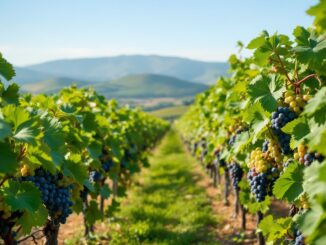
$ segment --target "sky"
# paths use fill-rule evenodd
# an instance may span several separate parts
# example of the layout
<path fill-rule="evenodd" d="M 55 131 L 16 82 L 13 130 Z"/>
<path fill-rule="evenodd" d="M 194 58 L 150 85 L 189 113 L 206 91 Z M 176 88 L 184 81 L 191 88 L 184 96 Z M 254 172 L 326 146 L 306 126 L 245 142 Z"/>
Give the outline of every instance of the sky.
<path fill-rule="evenodd" d="M 312 24 L 313 19 L 304 12 L 310 7 L 316 4 L 318 0 L 51 0 L 0 0 L 0 51 L 6 59 L 15 65 L 28 65 L 56 59 L 121 55 L 122 54 L 155 54 L 169 56 L 179 56 L 208 61 L 226 61 L 231 54 L 237 51 L 236 42 L 240 40 L 246 44 L 264 29 L 271 33 L 277 32 L 290 35 L 295 26 L 300 25 L 308 27 Z"/>

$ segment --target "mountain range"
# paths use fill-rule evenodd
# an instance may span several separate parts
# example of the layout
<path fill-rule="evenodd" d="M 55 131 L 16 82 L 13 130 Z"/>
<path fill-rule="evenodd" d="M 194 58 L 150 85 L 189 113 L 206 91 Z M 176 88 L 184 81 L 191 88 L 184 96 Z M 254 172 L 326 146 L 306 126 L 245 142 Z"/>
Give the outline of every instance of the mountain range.
<path fill-rule="evenodd" d="M 73 83 L 79 86 L 93 86 L 101 93 L 109 97 L 125 98 L 137 98 L 186 96 L 193 95 L 206 89 L 208 84 L 212 84 L 219 76 L 227 76 L 228 64 L 223 62 L 207 62 L 175 57 L 168 57 L 153 55 L 124 55 L 122 56 L 95 58 L 69 59 L 51 61 L 22 67 L 16 67 L 16 76 L 13 80 L 21 85 L 22 90 L 33 93 L 50 93 L 58 90 Z"/>

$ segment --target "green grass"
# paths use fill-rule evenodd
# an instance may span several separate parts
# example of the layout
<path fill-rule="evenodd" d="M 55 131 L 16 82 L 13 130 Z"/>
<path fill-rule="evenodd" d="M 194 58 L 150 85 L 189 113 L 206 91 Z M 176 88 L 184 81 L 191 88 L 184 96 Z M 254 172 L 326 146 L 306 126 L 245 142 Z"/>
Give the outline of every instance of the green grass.
<path fill-rule="evenodd" d="M 151 114 L 158 117 L 165 119 L 174 119 L 179 117 L 185 113 L 188 109 L 190 107 L 186 106 L 175 106 L 171 107 L 163 108 L 161 109 L 149 112 Z"/>
<path fill-rule="evenodd" d="M 111 240 L 109 244 L 132 244 L 179 245 L 202 244 L 219 244 L 215 240 L 212 231 L 217 224 L 217 218 L 213 214 L 210 202 L 204 189 L 198 186 L 195 179 L 201 177 L 192 172 L 195 162 L 184 150 L 180 141 L 174 130 L 171 130 L 150 159 L 150 168 L 141 175 L 142 180 L 141 183 L 132 188 L 129 194 L 126 205 L 116 214 L 116 218 L 114 222 L 110 224 L 111 230 L 107 233 Z M 114 227 L 121 226 L 120 231 L 115 231 Z"/>

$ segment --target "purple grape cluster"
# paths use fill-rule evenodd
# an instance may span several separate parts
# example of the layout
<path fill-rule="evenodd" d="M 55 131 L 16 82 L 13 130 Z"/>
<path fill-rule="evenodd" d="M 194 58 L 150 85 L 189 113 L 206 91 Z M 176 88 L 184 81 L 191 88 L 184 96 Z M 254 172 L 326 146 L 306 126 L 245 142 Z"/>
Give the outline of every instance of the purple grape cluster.
<path fill-rule="evenodd" d="M 102 168 L 105 172 L 109 172 L 111 168 L 113 165 L 113 161 L 110 159 L 106 161 L 102 164 Z"/>
<path fill-rule="evenodd" d="M 271 121 L 272 125 L 271 127 L 274 134 L 276 135 L 280 145 L 282 153 L 286 155 L 292 153 L 292 151 L 290 147 L 290 142 L 291 136 L 281 131 L 282 127 L 283 127 L 289 122 L 295 119 L 298 116 L 288 107 L 278 107 L 276 111 L 272 113 Z"/>
<path fill-rule="evenodd" d="M 312 162 L 316 160 L 317 161 L 321 162 L 325 159 L 324 158 L 320 153 L 306 153 L 303 158 L 301 158 L 298 160 L 306 166 L 310 166 Z"/>
<path fill-rule="evenodd" d="M 249 181 L 250 188 L 252 193 L 254 194 L 257 201 L 260 202 L 264 201 L 268 193 L 268 181 L 267 174 L 265 173 L 256 173 L 254 170 L 250 169 L 248 173 L 247 177 Z"/>
<path fill-rule="evenodd" d="M 72 189 L 72 185 L 66 186 L 68 187 L 59 186 L 58 183 L 59 180 L 63 179 L 63 175 L 59 173 L 59 174 L 54 175 L 47 171 L 41 168 L 35 170 L 35 175 L 33 176 L 22 177 L 22 181 L 31 181 L 41 192 L 42 200 L 49 212 L 49 214 L 54 220 L 59 222 L 63 224 L 66 223 L 66 219 L 72 212 L 71 206 L 74 204 L 71 200 L 71 195 L 70 190 Z"/>
<path fill-rule="evenodd" d="M 228 168 L 230 173 L 231 179 L 232 177 L 232 182 L 234 189 L 239 191 L 240 190 L 239 186 L 239 182 L 241 181 L 243 175 L 243 171 L 241 167 L 238 163 L 234 162 L 232 162 L 229 166 Z"/>

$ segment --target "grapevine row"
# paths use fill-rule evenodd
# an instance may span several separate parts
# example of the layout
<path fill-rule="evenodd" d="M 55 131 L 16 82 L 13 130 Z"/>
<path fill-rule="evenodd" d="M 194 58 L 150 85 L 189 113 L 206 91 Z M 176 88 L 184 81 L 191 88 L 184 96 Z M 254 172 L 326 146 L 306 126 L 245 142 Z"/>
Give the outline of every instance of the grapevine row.
<path fill-rule="evenodd" d="M 229 60 L 232 76 L 228 78 L 221 78 L 207 91 L 199 95 L 191 108 L 179 121 L 177 125 L 184 141 L 190 150 L 211 172 L 217 187 L 223 175 L 225 204 L 228 204 L 228 196 L 232 185 L 236 197 L 235 208 L 236 215 L 242 209 L 242 229 L 246 228 L 246 213 L 256 214 L 258 223 L 258 243 L 295 244 L 326 244 L 326 191 L 325 187 L 326 179 L 326 85 L 326 35 L 325 14 L 322 10 L 326 2 L 323 1 L 310 9 L 308 13 L 315 16 L 314 26 L 309 28 L 295 27 L 292 37 L 276 33 L 272 35 L 265 31 L 251 41 L 246 47 L 252 51 L 252 56 L 244 58 L 239 54 L 231 56 Z M 288 208 L 289 216 L 278 218 L 269 210 L 273 202 L 281 202 L 283 206 Z M 240 50 L 245 47 L 239 42 Z"/>
<path fill-rule="evenodd" d="M 73 213 L 82 213 L 84 217 L 85 235 L 88 236 L 94 229 L 95 222 L 109 216 L 118 206 L 116 197 L 124 195 L 124 191 L 131 181 L 130 176 L 142 167 L 147 165 L 147 153 L 163 135 L 169 126 L 166 122 L 148 115 L 138 109 L 132 109 L 126 106 L 120 107 L 115 100 L 107 100 L 92 89 L 79 89 L 74 86 L 63 89 L 59 92 L 52 95 L 33 95 L 20 93 L 18 85 L 11 81 L 15 74 L 13 67 L 0 55 L 0 190 L 0 239 L 6 244 L 17 244 L 31 237 L 38 231 L 46 237 L 46 244 L 57 244 L 58 234 L 60 225 L 66 223 L 68 217 Z"/>

